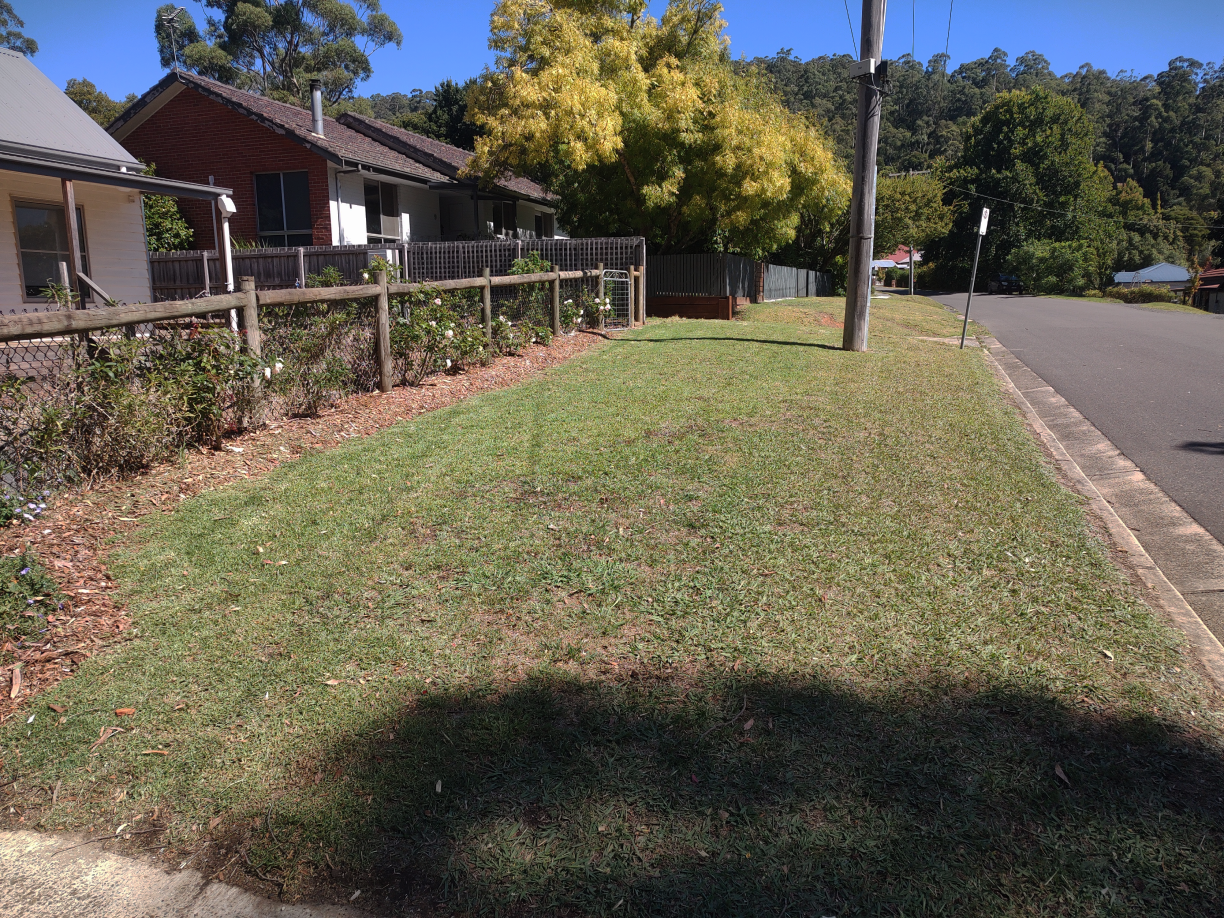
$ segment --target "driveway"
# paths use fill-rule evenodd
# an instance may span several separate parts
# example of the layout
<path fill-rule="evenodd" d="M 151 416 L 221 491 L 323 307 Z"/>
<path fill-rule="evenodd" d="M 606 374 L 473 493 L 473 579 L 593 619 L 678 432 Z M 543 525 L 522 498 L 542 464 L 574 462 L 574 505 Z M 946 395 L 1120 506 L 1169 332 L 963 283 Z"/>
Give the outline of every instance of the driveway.
<path fill-rule="evenodd" d="M 971 318 L 987 327 L 1004 346 L 1067 400 L 1215 538 L 1224 543 L 1224 316 L 1198 315 L 1122 305 L 1038 297 L 974 295 Z M 934 295 L 933 299 L 963 313 L 965 294 Z"/>

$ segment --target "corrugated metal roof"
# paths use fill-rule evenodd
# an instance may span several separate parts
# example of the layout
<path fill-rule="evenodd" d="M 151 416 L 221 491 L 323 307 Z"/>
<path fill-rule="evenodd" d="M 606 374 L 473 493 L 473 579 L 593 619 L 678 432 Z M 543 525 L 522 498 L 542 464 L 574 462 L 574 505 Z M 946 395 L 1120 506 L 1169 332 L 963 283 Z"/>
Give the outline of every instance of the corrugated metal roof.
<path fill-rule="evenodd" d="M 1163 283 L 1188 281 L 1190 277 L 1189 271 L 1182 266 L 1161 262 L 1133 272 L 1119 272 L 1114 275 L 1114 283 L 1140 283 L 1144 282 Z"/>
<path fill-rule="evenodd" d="M 140 167 L 138 162 L 99 125 L 75 104 L 22 54 L 0 48 L 0 143 L 23 152 L 55 161 L 78 163 L 83 159 Z"/>

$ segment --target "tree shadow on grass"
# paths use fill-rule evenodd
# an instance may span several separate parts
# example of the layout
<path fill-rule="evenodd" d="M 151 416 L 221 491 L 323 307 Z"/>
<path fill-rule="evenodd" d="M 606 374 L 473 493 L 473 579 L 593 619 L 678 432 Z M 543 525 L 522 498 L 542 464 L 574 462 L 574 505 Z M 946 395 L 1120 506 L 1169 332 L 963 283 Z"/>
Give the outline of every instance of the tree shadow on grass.
<path fill-rule="evenodd" d="M 833 682 L 733 675 L 701 683 L 646 676 L 613 683 L 583 680 L 553 672 L 501 692 L 425 694 L 409 712 L 379 721 L 364 735 L 334 737 L 318 762 L 302 763 L 302 785 L 281 795 L 272 809 L 277 845 L 263 835 L 252 838 L 252 860 L 267 871 L 284 869 L 286 847 L 319 864 L 325 847 L 346 864 L 332 879 L 390 912 L 582 915 L 1219 915 L 1224 909 L 1220 891 L 1224 769 L 1217 751 L 1150 716 L 1118 720 L 1012 687 L 911 685 L 872 699 Z"/>
<path fill-rule="evenodd" d="M 740 336 L 702 336 L 688 335 L 675 337 L 659 338 L 645 338 L 641 337 L 620 339 L 621 343 L 672 343 L 692 341 L 714 341 L 726 343 L 753 343 L 843 351 L 842 347 L 826 343 L 753 338 Z"/>

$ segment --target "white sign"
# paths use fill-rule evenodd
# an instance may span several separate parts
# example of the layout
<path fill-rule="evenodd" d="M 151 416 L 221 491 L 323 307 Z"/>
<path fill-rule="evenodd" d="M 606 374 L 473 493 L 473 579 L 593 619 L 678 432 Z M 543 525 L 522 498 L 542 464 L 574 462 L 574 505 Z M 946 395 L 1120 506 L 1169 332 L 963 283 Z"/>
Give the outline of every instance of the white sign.
<path fill-rule="evenodd" d="M 989 208 L 984 207 L 981 214 L 981 218 L 979 234 L 983 236 L 986 234 L 989 215 Z"/>

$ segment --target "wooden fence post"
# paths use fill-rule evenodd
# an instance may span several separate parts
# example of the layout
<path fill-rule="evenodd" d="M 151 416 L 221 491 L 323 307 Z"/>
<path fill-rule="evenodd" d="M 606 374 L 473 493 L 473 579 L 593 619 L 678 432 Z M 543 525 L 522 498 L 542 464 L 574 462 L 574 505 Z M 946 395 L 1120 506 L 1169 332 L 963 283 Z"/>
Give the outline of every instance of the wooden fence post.
<path fill-rule="evenodd" d="M 380 289 L 377 299 L 376 320 L 376 354 L 379 370 L 379 388 L 382 393 L 390 393 L 393 387 L 393 372 L 389 328 L 389 300 L 387 270 L 378 270 L 376 274 L 376 282 Z"/>
<path fill-rule="evenodd" d="M 258 359 L 261 355 L 261 337 L 259 327 L 259 320 L 258 301 L 254 276 L 240 277 L 240 289 L 246 296 L 246 300 L 243 310 L 243 318 L 246 346 L 249 355 Z"/>
<path fill-rule="evenodd" d="M 647 311 L 646 262 L 643 246 L 643 251 L 642 264 L 639 270 L 639 314 L 641 323 L 644 327 L 646 323 Z"/>
<path fill-rule="evenodd" d="M 560 335 L 561 331 L 560 308 L 560 294 L 561 272 L 557 270 L 551 284 L 552 316 L 551 327 L 554 336 Z"/>
<path fill-rule="evenodd" d="M 491 296 L 491 270 L 488 266 L 482 269 L 482 276 L 484 280 L 484 285 L 481 292 L 482 306 L 482 317 L 485 328 L 487 341 L 492 345 L 492 319 Z"/>
<path fill-rule="evenodd" d="M 597 284 L 597 298 L 601 306 L 605 295 L 604 271 L 605 269 L 603 262 L 597 262 L 598 279 Z"/>
<path fill-rule="evenodd" d="M 299 288 L 303 289 L 307 287 L 307 280 L 305 267 L 304 248 L 299 246 L 297 249 L 297 279 Z"/>

